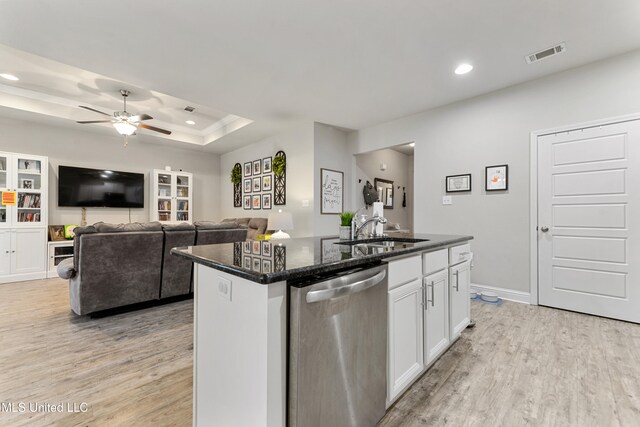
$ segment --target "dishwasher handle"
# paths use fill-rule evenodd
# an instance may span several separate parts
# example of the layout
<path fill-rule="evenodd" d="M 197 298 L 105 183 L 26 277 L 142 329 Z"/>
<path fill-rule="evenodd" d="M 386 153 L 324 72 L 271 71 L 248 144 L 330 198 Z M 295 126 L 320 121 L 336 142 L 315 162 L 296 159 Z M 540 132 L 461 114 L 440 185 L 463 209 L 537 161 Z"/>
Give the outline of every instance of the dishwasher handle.
<path fill-rule="evenodd" d="M 357 281 L 353 283 L 348 283 L 349 276 L 342 277 L 325 282 L 326 289 L 314 290 L 306 293 L 306 303 L 312 303 L 324 301 L 335 298 L 351 295 L 363 291 L 376 285 L 383 281 L 386 276 L 386 271 L 384 269 L 365 279 Z M 345 284 L 342 286 L 336 286 L 336 285 Z M 354 276 L 358 275 L 357 272 Z"/>

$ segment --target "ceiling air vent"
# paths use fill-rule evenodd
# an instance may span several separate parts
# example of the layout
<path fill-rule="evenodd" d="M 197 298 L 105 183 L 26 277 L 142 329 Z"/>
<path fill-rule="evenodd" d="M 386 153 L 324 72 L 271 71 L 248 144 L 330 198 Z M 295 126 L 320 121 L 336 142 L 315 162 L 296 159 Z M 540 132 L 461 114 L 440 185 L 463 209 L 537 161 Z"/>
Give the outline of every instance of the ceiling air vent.
<path fill-rule="evenodd" d="M 565 52 L 566 48 L 565 43 L 561 43 L 553 47 L 525 56 L 525 61 L 529 64 L 533 63 L 552 56 Z"/>
<path fill-rule="evenodd" d="M 189 106 L 187 106 L 183 109 L 186 111 L 190 113 L 193 113 L 191 112 L 195 111 L 195 107 Z"/>

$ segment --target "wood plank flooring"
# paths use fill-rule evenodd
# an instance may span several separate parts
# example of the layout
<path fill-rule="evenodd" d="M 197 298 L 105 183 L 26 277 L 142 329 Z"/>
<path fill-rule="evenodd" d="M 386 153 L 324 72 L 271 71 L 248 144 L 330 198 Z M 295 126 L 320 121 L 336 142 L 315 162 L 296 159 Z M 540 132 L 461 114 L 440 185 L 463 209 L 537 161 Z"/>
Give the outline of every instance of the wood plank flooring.
<path fill-rule="evenodd" d="M 640 426 L 640 326 L 586 315 L 507 302 L 500 306 L 472 303 L 472 314 L 478 325 L 469 331 L 394 405 L 380 423 L 380 427 L 419 426 Z M 184 301 L 98 319 L 79 318 L 70 312 L 66 280 L 47 280 L 0 285 L 0 402 L 87 402 L 87 413 L 11 413 L 0 411 L 0 426 L 191 426 L 193 301 Z"/>

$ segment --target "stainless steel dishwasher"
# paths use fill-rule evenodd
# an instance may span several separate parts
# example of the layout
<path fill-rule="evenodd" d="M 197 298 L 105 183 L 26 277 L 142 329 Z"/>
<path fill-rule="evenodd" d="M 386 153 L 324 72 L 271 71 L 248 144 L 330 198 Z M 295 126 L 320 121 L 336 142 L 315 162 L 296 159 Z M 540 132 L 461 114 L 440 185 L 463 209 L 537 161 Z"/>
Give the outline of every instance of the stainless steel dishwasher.
<path fill-rule="evenodd" d="M 317 276 L 298 283 L 292 283 L 290 288 L 288 425 L 292 427 L 363 426 L 374 426 L 384 416 L 386 395 L 387 319 L 387 266 L 378 264 L 326 276 Z"/>

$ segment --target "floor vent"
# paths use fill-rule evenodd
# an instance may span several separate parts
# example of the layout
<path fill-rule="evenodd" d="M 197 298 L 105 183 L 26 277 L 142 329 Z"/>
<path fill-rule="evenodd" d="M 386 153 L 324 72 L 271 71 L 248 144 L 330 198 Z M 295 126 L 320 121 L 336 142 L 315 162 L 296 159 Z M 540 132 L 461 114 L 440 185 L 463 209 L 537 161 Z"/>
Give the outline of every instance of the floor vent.
<path fill-rule="evenodd" d="M 526 62 L 529 64 L 539 61 L 564 52 L 566 51 L 566 47 L 565 43 L 560 43 L 560 44 L 532 54 L 526 55 L 525 58 Z"/>
<path fill-rule="evenodd" d="M 183 109 L 186 111 L 192 113 L 195 109 L 196 108 L 191 106 L 187 106 Z"/>

